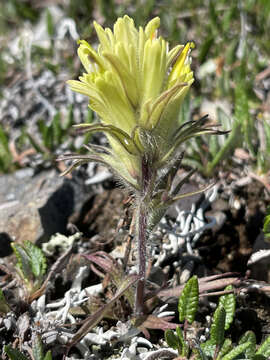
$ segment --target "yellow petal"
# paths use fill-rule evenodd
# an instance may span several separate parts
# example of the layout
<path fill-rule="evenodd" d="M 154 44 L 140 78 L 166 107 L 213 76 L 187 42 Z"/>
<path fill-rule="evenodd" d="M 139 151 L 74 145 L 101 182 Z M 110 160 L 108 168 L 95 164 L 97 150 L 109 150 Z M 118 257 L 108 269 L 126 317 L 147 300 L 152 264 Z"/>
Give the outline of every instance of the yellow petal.
<path fill-rule="evenodd" d="M 175 63 L 169 76 L 168 83 L 168 87 L 172 86 L 174 80 L 179 79 L 180 76 L 184 73 L 186 73 L 190 71 L 190 65 L 185 63 L 187 59 L 189 52 L 189 50 L 195 46 L 193 42 L 188 42 L 178 57 L 177 61 Z"/>

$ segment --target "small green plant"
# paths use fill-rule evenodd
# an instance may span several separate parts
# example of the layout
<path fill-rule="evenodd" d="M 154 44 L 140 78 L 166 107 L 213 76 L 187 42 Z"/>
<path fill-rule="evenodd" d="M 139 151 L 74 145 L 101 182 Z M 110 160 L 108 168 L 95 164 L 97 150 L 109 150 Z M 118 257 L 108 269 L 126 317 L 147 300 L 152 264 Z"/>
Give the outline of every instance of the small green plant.
<path fill-rule="evenodd" d="M 12 243 L 11 245 L 17 259 L 17 263 L 15 267 L 18 280 L 22 283 L 24 288 L 25 296 L 28 300 L 36 292 L 40 289 L 44 280 L 44 276 L 47 268 L 46 259 L 41 249 L 29 241 L 24 241 L 23 245 L 15 243 Z"/>
<path fill-rule="evenodd" d="M 32 349 L 29 349 L 29 356 L 30 354 L 32 360 L 52 360 L 51 350 L 47 351 L 45 355 L 44 354 L 42 342 L 40 338 L 40 336 L 35 336 L 32 341 Z M 6 345 L 5 347 L 4 345 L 4 351 L 9 358 L 11 360 L 28 360 L 31 358 L 26 357 L 23 353 L 18 350 L 14 348 L 10 345 Z"/>
<path fill-rule="evenodd" d="M 9 140 L 7 133 L 3 130 L 5 129 L 0 125 L 0 173 L 5 173 L 11 170 L 13 165 L 13 161 L 11 153 L 9 149 L 9 144 L 8 146 Z"/>
<path fill-rule="evenodd" d="M 168 345 L 177 350 L 181 359 L 208 360 L 227 360 L 240 359 L 239 355 L 241 355 L 241 359 L 256 360 L 268 359 L 270 355 L 270 336 L 266 338 L 262 345 L 258 347 L 256 345 L 256 336 L 252 331 L 248 331 L 239 339 L 238 344 L 234 346 L 230 338 L 226 337 L 226 333 L 233 321 L 235 312 L 236 302 L 231 284 L 225 288 L 226 294 L 221 296 L 219 299 L 218 305 L 213 315 L 209 339 L 201 343 L 196 339 L 188 340 L 187 333 L 188 326 L 193 324 L 198 307 L 199 296 L 198 287 L 198 279 L 194 275 L 186 284 L 182 292 L 178 303 L 179 319 L 182 324 L 176 328 L 176 332 L 169 329 L 165 331 L 165 338 Z"/>

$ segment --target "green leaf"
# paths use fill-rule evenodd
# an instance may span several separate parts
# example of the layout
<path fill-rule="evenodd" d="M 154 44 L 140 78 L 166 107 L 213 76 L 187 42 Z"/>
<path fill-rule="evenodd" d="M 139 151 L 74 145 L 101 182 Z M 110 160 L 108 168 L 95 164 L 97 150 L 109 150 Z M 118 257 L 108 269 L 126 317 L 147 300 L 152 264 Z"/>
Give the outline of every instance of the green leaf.
<path fill-rule="evenodd" d="M 251 343 L 250 342 L 246 342 L 246 343 L 238 345 L 223 357 L 222 360 L 231 360 L 236 359 L 237 356 L 245 352 L 246 349 L 250 347 Z"/>
<path fill-rule="evenodd" d="M 47 265 L 46 264 L 46 258 L 43 253 L 41 249 L 29 241 L 25 241 L 24 244 L 27 253 L 29 257 L 30 264 L 32 271 L 32 272 L 37 278 L 41 277 L 45 274 Z"/>
<path fill-rule="evenodd" d="M 180 327 L 178 326 L 176 329 L 176 331 L 179 341 L 181 345 L 181 355 L 183 356 L 187 355 L 188 351 L 188 346 L 184 338 L 183 333 Z"/>
<path fill-rule="evenodd" d="M 60 112 L 57 112 L 57 113 L 54 117 L 51 124 L 53 132 L 53 141 L 54 147 L 55 147 L 61 144 L 61 140 L 63 135 L 63 131 L 61 125 L 61 119 Z"/>
<path fill-rule="evenodd" d="M 269 357 L 270 355 L 270 336 L 268 336 L 263 343 L 259 348 L 256 353 L 256 355 L 263 355 L 267 357 Z"/>
<path fill-rule="evenodd" d="M 46 135 L 47 129 L 48 127 L 43 119 L 41 119 L 37 121 L 37 124 L 39 132 L 41 136 L 43 142 L 45 142 Z"/>
<path fill-rule="evenodd" d="M 51 37 L 49 38 L 53 38 L 54 34 L 54 29 L 53 18 L 51 12 L 47 8 L 46 15 L 47 31 L 49 36 Z"/>
<path fill-rule="evenodd" d="M 45 152 L 45 150 L 32 135 L 33 134 L 27 133 L 26 134 L 27 138 L 29 139 L 30 143 L 32 146 L 37 152 L 38 153 L 44 154 Z"/>
<path fill-rule="evenodd" d="M 183 290 L 179 299 L 178 305 L 179 317 L 180 322 L 182 322 L 186 319 L 189 323 L 193 322 L 197 311 L 198 305 L 199 294 L 198 281 L 197 276 L 193 276 L 186 284 Z"/>
<path fill-rule="evenodd" d="M 9 312 L 10 310 L 10 308 L 7 302 L 3 293 L 2 289 L 0 287 L 0 313 L 4 313 L 5 314 Z"/>
<path fill-rule="evenodd" d="M 270 207 L 268 207 L 267 210 L 267 214 L 264 220 L 263 231 L 266 239 L 270 239 Z"/>
<path fill-rule="evenodd" d="M 201 348 L 202 348 L 205 354 L 206 355 L 210 357 L 213 357 L 215 352 L 216 346 L 216 344 L 210 339 L 208 340 L 202 344 L 201 343 Z"/>
<path fill-rule="evenodd" d="M 1 125 L 0 126 L 0 171 L 2 167 L 2 171 L 8 171 L 8 169 L 12 163 L 12 158 L 11 154 L 9 150 L 8 143 L 8 137 Z"/>
<path fill-rule="evenodd" d="M 71 104 L 68 109 L 68 112 L 67 117 L 63 124 L 62 125 L 62 129 L 65 131 L 69 130 L 72 126 L 74 123 L 74 118 L 73 107 Z"/>
<path fill-rule="evenodd" d="M 52 357 L 50 349 L 48 352 L 47 350 L 46 356 L 45 354 L 44 360 L 52 360 Z"/>
<path fill-rule="evenodd" d="M 232 153 L 236 147 L 241 141 L 241 135 L 240 133 L 241 125 L 239 122 L 235 121 L 233 125 L 232 129 L 224 144 L 220 149 L 211 162 L 207 164 L 206 173 L 208 176 L 211 175 L 213 170 L 218 164 Z"/>
<path fill-rule="evenodd" d="M 93 112 L 89 107 L 86 115 L 85 122 L 86 123 L 91 124 L 93 121 Z"/>
<path fill-rule="evenodd" d="M 133 155 L 137 155 L 141 153 L 140 152 L 136 144 L 132 138 L 125 132 L 119 128 L 115 126 L 111 125 L 95 124 L 90 125 L 86 123 L 81 123 L 83 124 L 74 125 L 74 128 L 78 129 L 81 133 L 83 133 L 104 132 L 106 134 L 108 133 L 113 138 L 129 153 Z"/>
<path fill-rule="evenodd" d="M 44 141 L 44 145 L 49 151 L 53 151 L 54 145 L 54 135 L 53 126 L 51 125 L 49 126 L 47 126 L 44 136 L 43 141 Z"/>
<path fill-rule="evenodd" d="M 181 352 L 182 347 L 178 337 L 175 334 L 171 329 L 169 329 L 165 331 L 165 341 L 167 342 L 168 346 L 178 351 L 178 352 L 180 356 Z"/>
<path fill-rule="evenodd" d="M 235 312 L 236 302 L 234 293 L 230 293 L 232 294 L 227 294 L 220 296 L 219 300 L 219 304 L 218 306 L 222 305 L 226 312 L 225 325 L 225 330 L 228 330 L 230 326 L 233 321 Z M 232 285 L 230 285 L 225 288 L 225 292 L 227 290 L 233 290 L 233 289 Z"/>
<path fill-rule="evenodd" d="M 226 355 L 232 348 L 232 341 L 229 339 L 225 339 L 223 344 L 218 354 L 217 360 L 221 360 L 225 354 Z"/>
<path fill-rule="evenodd" d="M 4 346 L 4 348 L 5 352 L 11 360 L 27 360 L 29 359 L 25 356 L 19 351 L 13 348 L 9 345 Z"/>
<path fill-rule="evenodd" d="M 41 341 L 40 336 L 37 335 L 34 339 L 32 343 L 32 347 L 33 355 L 35 360 L 43 360 L 44 357 L 43 350 L 42 342 Z"/>
<path fill-rule="evenodd" d="M 19 273 L 25 282 L 29 282 L 31 280 L 32 276 L 32 271 L 29 257 L 26 251 L 20 244 L 12 243 L 11 242 L 11 246 L 14 252 L 17 259 L 17 268 L 19 271 Z"/>
<path fill-rule="evenodd" d="M 255 356 L 256 348 L 256 337 L 254 333 L 255 332 L 250 331 L 246 331 L 244 335 L 243 334 L 239 341 L 239 345 L 242 344 L 246 342 L 250 342 L 251 346 L 246 349 L 245 354 L 246 358 L 249 359 L 253 359 L 254 354 Z"/>
<path fill-rule="evenodd" d="M 245 141 L 251 154 L 254 156 L 256 155 L 255 153 L 254 146 L 252 142 L 253 137 L 252 134 L 254 133 L 255 129 L 254 123 L 249 113 L 248 99 L 245 88 L 244 84 L 241 82 L 239 82 L 235 89 L 235 118 L 241 123 Z"/>
<path fill-rule="evenodd" d="M 0 142 L 1 146 L 0 151 L 3 151 L 3 153 L 9 152 L 8 145 L 8 137 L 4 130 L 2 126 L 0 124 Z M 0 154 L 1 156 L 1 152 Z"/>
<path fill-rule="evenodd" d="M 224 340 L 225 324 L 226 312 L 223 306 L 219 305 L 216 310 L 213 317 L 213 322 L 211 326 L 210 333 L 210 338 L 211 342 L 219 346 L 223 345 Z"/>

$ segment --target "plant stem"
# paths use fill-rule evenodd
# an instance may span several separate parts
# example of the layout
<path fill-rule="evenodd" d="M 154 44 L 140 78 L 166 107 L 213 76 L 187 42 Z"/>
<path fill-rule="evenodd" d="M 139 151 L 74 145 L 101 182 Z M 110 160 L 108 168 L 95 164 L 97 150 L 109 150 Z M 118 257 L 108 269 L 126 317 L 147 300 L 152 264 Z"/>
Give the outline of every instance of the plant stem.
<path fill-rule="evenodd" d="M 143 315 L 144 296 L 145 277 L 146 269 L 146 253 L 147 231 L 147 222 L 145 208 L 143 202 L 140 202 L 138 209 L 138 225 L 137 223 L 138 231 L 137 235 L 138 249 L 138 254 L 139 270 L 138 268 L 139 279 L 137 284 L 135 304 L 135 315 L 138 316 Z"/>
<path fill-rule="evenodd" d="M 146 250 L 148 234 L 147 227 L 148 223 L 147 218 L 150 212 L 149 205 L 152 193 L 152 188 L 151 184 L 153 175 L 151 167 L 148 162 L 146 157 L 143 157 L 141 166 L 142 172 L 141 192 L 138 197 L 137 218 L 137 234 L 138 256 L 138 260 L 139 270 L 138 268 L 139 279 L 137 284 L 135 302 L 135 315 L 138 316 L 142 315 L 144 312 L 144 293 L 146 270 Z"/>

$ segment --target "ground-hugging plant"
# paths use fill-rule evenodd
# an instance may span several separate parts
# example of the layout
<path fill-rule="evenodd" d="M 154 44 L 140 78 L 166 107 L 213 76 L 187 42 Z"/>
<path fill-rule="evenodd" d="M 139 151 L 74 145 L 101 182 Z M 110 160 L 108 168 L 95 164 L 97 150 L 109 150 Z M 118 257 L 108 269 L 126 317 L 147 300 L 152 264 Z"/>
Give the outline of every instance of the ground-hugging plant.
<path fill-rule="evenodd" d="M 207 117 L 178 126 L 178 115 L 184 98 L 194 80 L 190 65 L 189 52 L 195 46 L 192 42 L 169 49 L 169 45 L 157 32 L 160 22 L 159 18 L 152 19 L 145 27 L 137 29 L 131 17 L 125 16 L 115 22 L 113 32 L 108 28 L 104 29 L 94 21 L 94 25 L 100 44 L 96 52 L 85 40 L 79 41 L 78 54 L 86 72 L 77 80 L 67 81 L 72 89 L 90 97 L 89 107 L 99 115 L 101 122 L 97 124 L 82 124 L 75 126 L 81 133 L 104 132 L 111 148 L 88 145 L 89 154 L 83 156 L 70 154 L 62 156 L 59 160 L 75 160 L 65 173 L 83 163 L 91 161 L 100 162 L 110 168 L 122 183 L 134 196 L 136 203 L 136 233 L 138 256 L 138 278 L 135 301 L 135 313 L 139 316 L 144 313 L 144 294 L 148 239 L 149 233 L 159 221 L 171 204 L 180 199 L 191 194 L 178 194 L 182 184 L 189 179 L 191 173 L 172 191 L 171 185 L 182 159 L 181 146 L 188 139 L 205 134 L 215 134 L 220 133 L 209 124 Z"/>
<path fill-rule="evenodd" d="M 46 258 L 40 248 L 33 244 L 29 241 L 24 241 L 23 245 L 16 243 L 12 243 L 11 245 L 15 254 L 17 261 L 15 268 L 15 274 L 18 281 L 22 286 L 23 292 L 23 297 L 27 300 L 31 301 L 35 297 L 35 293 L 39 291 L 45 279 L 44 279 L 47 267 Z"/>
<path fill-rule="evenodd" d="M 256 346 L 256 335 L 251 331 L 245 332 L 240 338 L 237 345 L 233 345 L 231 339 L 225 334 L 234 320 L 236 301 L 231 284 L 225 288 L 225 294 L 220 297 L 217 307 L 212 317 L 209 339 L 203 342 L 196 339 L 188 339 L 187 334 L 188 326 L 192 326 L 197 312 L 199 299 L 198 284 L 197 276 L 193 276 L 186 284 L 179 298 L 178 306 L 180 326 L 176 328 L 176 332 L 169 330 L 165 330 L 165 338 L 168 345 L 177 350 L 181 359 L 208 360 L 227 360 L 240 359 L 259 360 L 268 359 L 270 355 L 270 337 L 269 335 L 260 346 Z"/>

